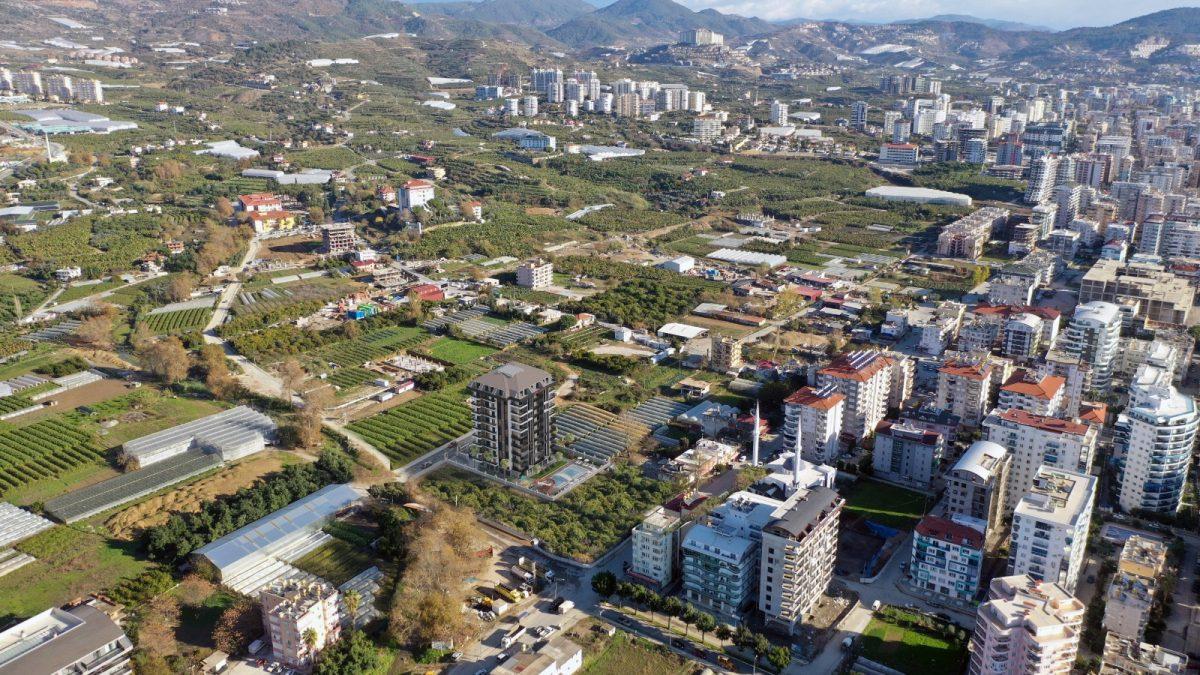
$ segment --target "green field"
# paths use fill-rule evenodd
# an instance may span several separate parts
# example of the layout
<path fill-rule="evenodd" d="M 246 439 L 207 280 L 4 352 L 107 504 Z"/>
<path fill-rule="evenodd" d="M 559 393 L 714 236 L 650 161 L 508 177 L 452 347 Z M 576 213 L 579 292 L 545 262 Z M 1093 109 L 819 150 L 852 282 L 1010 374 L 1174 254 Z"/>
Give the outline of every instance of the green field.
<path fill-rule="evenodd" d="M 920 620 L 920 616 L 892 607 L 887 607 L 883 611 L 877 612 L 860 637 L 861 654 L 874 661 L 912 675 L 922 675 L 926 673 L 955 673 L 962 672 L 966 663 L 967 652 L 965 642 L 950 639 L 931 628 L 919 627 L 913 624 Z"/>
<path fill-rule="evenodd" d="M 846 504 L 844 508 L 848 514 L 865 517 L 886 526 L 904 529 L 912 529 L 928 509 L 931 500 L 923 494 L 888 484 L 861 478 L 846 494 Z"/>
<path fill-rule="evenodd" d="M 291 564 L 300 569 L 316 575 L 334 584 L 339 586 L 374 564 L 373 556 L 340 539 L 335 538 Z"/>
<path fill-rule="evenodd" d="M 350 424 L 349 429 L 361 436 L 391 459 L 393 467 L 402 466 L 422 455 L 466 433 L 471 427 L 471 411 L 463 401 L 464 395 L 462 388 L 454 388 L 432 394 L 428 394 L 390 409 L 382 413 Z"/>
<path fill-rule="evenodd" d="M 308 355 L 314 360 L 324 363 L 331 362 L 341 366 L 360 366 L 365 363 L 392 355 L 422 343 L 429 338 L 429 334 L 421 328 L 405 326 L 394 326 L 368 331 L 357 339 L 345 340 L 324 346 Z"/>
<path fill-rule="evenodd" d="M 82 285 L 73 285 L 67 288 L 57 297 L 55 301 L 60 304 L 87 297 L 124 286 L 126 282 L 116 277 L 114 277 L 97 283 Z"/>
<path fill-rule="evenodd" d="M 184 333 L 203 328 L 207 323 L 212 314 L 212 308 L 192 308 L 182 310 L 156 313 L 148 315 L 143 322 L 150 330 L 157 334 L 176 333 Z"/>
<path fill-rule="evenodd" d="M 487 356 L 496 352 L 494 348 L 472 342 L 449 337 L 444 337 L 429 345 L 424 351 L 436 359 L 455 365 L 459 365 L 471 362 Z"/>
<path fill-rule="evenodd" d="M 646 640 L 634 637 L 623 631 L 618 631 L 599 653 L 587 656 L 583 667 L 580 672 L 586 675 L 687 675 L 695 669 L 691 662 L 669 651 L 666 647 L 652 643 Z"/>

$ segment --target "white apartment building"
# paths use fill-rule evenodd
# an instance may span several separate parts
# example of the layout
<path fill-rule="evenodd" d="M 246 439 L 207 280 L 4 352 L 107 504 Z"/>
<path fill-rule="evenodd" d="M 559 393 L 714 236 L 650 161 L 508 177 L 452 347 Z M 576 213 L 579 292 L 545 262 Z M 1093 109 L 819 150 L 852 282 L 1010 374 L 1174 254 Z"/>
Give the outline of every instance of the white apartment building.
<path fill-rule="evenodd" d="M 1166 566 L 1167 548 L 1163 542 L 1134 534 L 1123 545 L 1116 572 L 1107 591 L 1103 627 L 1112 633 L 1141 641 L 1158 589 L 1158 580 Z"/>
<path fill-rule="evenodd" d="M 881 479 L 922 489 L 928 489 L 934 479 L 940 472 L 946 444 L 943 434 L 910 423 L 885 420 L 877 426 L 873 450 L 873 467 L 875 475 Z"/>
<path fill-rule="evenodd" d="M 717 115 L 700 115 L 693 119 L 693 135 L 700 141 L 704 143 L 711 143 L 720 139 L 724 132 L 724 126 L 722 121 Z"/>
<path fill-rule="evenodd" d="M 340 595 L 337 589 L 327 582 L 290 579 L 275 582 L 261 592 L 260 597 L 264 627 L 271 644 L 274 659 L 289 667 L 305 670 L 309 669 L 322 649 L 338 639 L 341 629 L 341 618 L 339 608 Z M 317 637 L 311 646 L 305 639 L 305 635 L 310 629 Z"/>
<path fill-rule="evenodd" d="M 819 487 L 814 489 L 798 491 L 775 512 L 775 517 L 762 528 L 762 549 L 760 560 L 758 605 L 767 624 L 777 626 L 791 634 L 805 618 L 828 588 L 835 567 L 839 519 L 844 500 L 830 487 Z"/>
<path fill-rule="evenodd" d="M 1002 529 L 1003 507 L 1010 458 L 1006 449 L 995 443 L 987 441 L 975 441 L 945 475 L 945 514 L 949 517 L 960 515 L 983 521 L 989 546 L 994 545 Z"/>
<path fill-rule="evenodd" d="M 533 289 L 544 288 L 553 284 L 553 263 L 539 258 L 522 262 L 516 269 L 516 282 L 519 287 Z"/>
<path fill-rule="evenodd" d="M 632 530 L 632 561 L 628 573 L 658 589 L 668 586 L 675 577 L 677 570 L 676 556 L 679 549 L 679 538 L 682 521 L 678 513 L 661 506 L 656 509 Z"/>
<path fill-rule="evenodd" d="M 867 351 L 855 351 L 840 356 L 817 373 L 820 387 L 832 386 L 845 397 L 841 435 L 847 441 L 855 443 L 870 435 L 886 414 L 893 383 L 893 372 L 896 366 L 895 360 L 879 352 Z"/>
<path fill-rule="evenodd" d="M 1091 366 L 1092 386 L 1098 390 L 1106 390 L 1111 384 L 1114 364 L 1119 346 L 1122 321 L 1120 306 L 1108 302 L 1095 301 L 1078 305 L 1062 336 L 1060 346 L 1063 351 L 1080 356 L 1083 361 Z"/>
<path fill-rule="evenodd" d="M 682 570 L 682 593 L 686 600 L 724 617 L 737 618 L 758 596 L 762 529 L 775 518 L 775 512 L 784 502 L 743 490 L 732 495 L 729 499 L 710 513 L 706 522 L 696 524 L 688 529 L 681 544 Z"/>
<path fill-rule="evenodd" d="M 1014 512 L 1012 524 L 1008 570 L 1010 574 L 1024 574 L 1036 579 L 1057 584 L 1069 592 L 1074 592 L 1085 563 L 1086 546 L 1096 487 L 1096 477 L 1044 466 L 1039 470 L 1029 491 L 1021 497 Z"/>
<path fill-rule="evenodd" d="M 435 199 L 435 187 L 432 182 L 422 179 L 412 179 L 402 185 L 398 195 L 400 208 L 405 209 L 412 209 L 423 207 Z"/>
<path fill-rule="evenodd" d="M 1021 498 L 1032 486 L 1038 472 L 1043 465 L 1085 474 L 1090 473 L 1098 436 L 1097 427 L 1077 421 L 1037 415 L 1017 409 L 992 411 L 983 423 L 985 439 L 998 444 L 1007 450 L 1011 458 L 1006 489 L 1005 514 L 1011 514 Z"/>
<path fill-rule="evenodd" d="M 1119 502 L 1122 509 L 1128 512 L 1139 510 L 1170 514 L 1176 512 L 1181 504 L 1200 422 L 1195 399 L 1178 391 L 1171 383 L 1171 372 L 1149 365 L 1142 365 L 1138 370 L 1129 388 L 1130 403 L 1118 417 L 1114 430 L 1114 444 L 1121 468 Z"/>
<path fill-rule="evenodd" d="M 1046 417 L 1056 417 L 1062 413 L 1065 405 L 1065 378 L 1051 375 L 1040 375 L 1032 371 L 1021 370 L 1003 386 L 999 390 L 998 409 L 1003 410 L 1015 409 Z"/>
<path fill-rule="evenodd" d="M 952 360 L 946 362 L 938 371 L 937 389 L 935 403 L 937 408 L 949 411 L 960 418 L 962 425 L 977 427 L 986 415 L 991 395 L 992 365 L 985 359 L 980 359 L 972 362 Z"/>
<path fill-rule="evenodd" d="M 813 463 L 833 465 L 840 455 L 839 436 L 843 427 L 843 415 L 846 397 L 831 383 L 818 388 L 805 387 L 792 394 L 784 401 L 785 423 L 784 431 L 785 447 L 796 448 L 798 437 L 802 459 Z"/>
<path fill-rule="evenodd" d="M 989 600 L 979 607 L 970 647 L 969 675 L 1060 675 L 1071 672 L 1076 658 L 1086 606 L 1059 585 L 1038 581 L 1026 575 L 993 578 L 989 590 Z"/>
<path fill-rule="evenodd" d="M 1033 161 L 1030 166 L 1028 184 L 1024 199 L 1025 203 L 1033 205 L 1040 204 L 1050 199 L 1054 186 L 1059 160 L 1052 156 L 1044 156 Z"/>
<path fill-rule="evenodd" d="M 917 164 L 919 160 L 919 146 L 909 143 L 886 143 L 881 146 L 879 153 L 879 162 L 883 163 L 913 165 Z"/>
<path fill-rule="evenodd" d="M 770 114 L 769 119 L 771 124 L 775 126 L 782 126 L 788 124 L 788 119 L 789 109 L 788 105 L 777 100 L 772 102 L 770 109 Z"/>
<path fill-rule="evenodd" d="M 1002 335 L 1002 353 L 1007 357 L 1015 359 L 1032 359 L 1041 353 L 1041 339 L 1044 321 L 1038 316 L 1031 313 L 1022 313 L 1014 316 L 1005 323 Z"/>

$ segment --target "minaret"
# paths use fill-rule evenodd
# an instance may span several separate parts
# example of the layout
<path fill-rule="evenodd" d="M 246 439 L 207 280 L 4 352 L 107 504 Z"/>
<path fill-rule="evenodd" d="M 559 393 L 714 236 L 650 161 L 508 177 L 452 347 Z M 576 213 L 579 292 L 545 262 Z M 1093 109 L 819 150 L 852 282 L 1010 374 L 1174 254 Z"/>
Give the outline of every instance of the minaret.
<path fill-rule="evenodd" d="M 796 439 L 794 448 L 793 467 L 793 485 L 795 489 L 799 489 L 800 484 L 801 438 L 800 419 L 798 415 L 796 429 Z"/>
<path fill-rule="evenodd" d="M 760 437 L 761 432 L 760 411 L 759 402 L 756 400 L 752 446 L 752 466 L 759 466 L 759 459 Z"/>

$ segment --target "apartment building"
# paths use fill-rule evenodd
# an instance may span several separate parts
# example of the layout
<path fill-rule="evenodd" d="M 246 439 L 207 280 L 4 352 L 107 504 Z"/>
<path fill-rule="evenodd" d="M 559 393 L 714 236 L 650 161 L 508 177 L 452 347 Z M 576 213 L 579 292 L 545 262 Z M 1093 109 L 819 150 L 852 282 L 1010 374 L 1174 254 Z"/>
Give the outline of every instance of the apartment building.
<path fill-rule="evenodd" d="M 1075 420 L 1066 420 L 1029 413 L 1022 410 L 997 410 L 986 418 L 983 425 L 985 439 L 1004 447 L 1011 456 L 1005 492 L 1005 514 L 1011 514 L 1022 496 L 1032 487 L 1039 469 L 1044 465 L 1084 474 L 1090 473 L 1099 433 L 1095 426 Z"/>
<path fill-rule="evenodd" d="M 554 381 L 549 373 L 527 365 L 511 362 L 471 381 L 467 387 L 471 395 L 475 435 L 471 453 L 482 469 L 511 477 L 524 475 L 544 465 L 552 456 L 552 414 L 554 406 Z"/>
<path fill-rule="evenodd" d="M 1002 335 L 1002 353 L 1007 357 L 1020 360 L 1028 360 L 1037 356 L 1041 353 L 1043 328 L 1044 321 L 1034 313 L 1023 313 L 1012 317 L 1005 323 Z"/>
<path fill-rule="evenodd" d="M 958 514 L 946 518 L 930 515 L 925 516 L 915 528 L 910 560 L 910 573 L 916 586 L 955 600 L 973 601 L 978 593 L 984 555 L 986 522 Z"/>
<path fill-rule="evenodd" d="M 1168 514 L 1174 514 L 1181 505 L 1200 420 L 1195 399 L 1178 391 L 1171 383 L 1172 372 L 1150 365 L 1141 365 L 1129 387 L 1129 404 L 1118 417 L 1114 429 L 1114 446 L 1121 470 L 1119 500 L 1121 508 L 1128 512 L 1139 510 Z"/>
<path fill-rule="evenodd" d="M 1161 646 L 1142 642 L 1138 639 L 1128 638 L 1110 631 L 1106 636 L 1100 671 L 1100 675 L 1184 675 L 1188 670 L 1188 656 L 1183 653 L 1171 650 Z"/>
<path fill-rule="evenodd" d="M 680 539 L 680 532 L 683 522 L 678 513 L 661 506 L 657 508 L 632 530 L 632 561 L 627 573 L 654 588 L 661 589 L 670 585 L 678 571 L 678 555 Z"/>
<path fill-rule="evenodd" d="M 1034 307 L 1023 305 L 995 305 L 981 304 L 974 308 L 958 334 L 958 350 L 966 352 L 987 352 L 998 346 L 1004 350 L 1005 357 L 1020 358 L 1019 354 L 1011 353 L 1050 348 L 1058 340 L 1060 325 L 1060 313 L 1052 308 Z M 1034 325 L 1039 329 L 1036 337 L 1027 334 Z M 1027 325 L 1019 328 L 1012 324 L 1019 319 Z M 1038 323 L 1023 318 L 1026 314 L 1038 319 Z"/>
<path fill-rule="evenodd" d="M 1119 304 L 1127 303 L 1136 306 L 1138 318 L 1164 324 L 1187 326 L 1196 289 L 1185 280 L 1168 271 L 1161 265 L 1142 262 L 1124 262 L 1101 259 L 1096 262 L 1083 278 L 1079 294 L 1079 303 L 1105 302 Z"/>
<path fill-rule="evenodd" d="M 796 448 L 798 442 L 802 458 L 808 462 L 833 465 L 840 455 L 839 436 L 843 427 L 843 417 L 846 397 L 831 383 L 820 387 L 804 387 L 784 400 L 785 425 L 784 429 L 785 447 Z"/>
<path fill-rule="evenodd" d="M 289 667 L 306 670 L 312 666 L 320 652 L 339 638 L 341 629 L 341 617 L 339 608 L 340 594 L 333 585 L 323 581 L 289 579 L 274 582 L 260 593 L 260 599 L 264 629 L 270 642 L 274 659 Z"/>
<path fill-rule="evenodd" d="M 354 251 L 358 245 L 353 222 L 348 222 L 330 224 L 322 227 L 322 248 L 328 255 L 342 255 Z"/>
<path fill-rule="evenodd" d="M 1034 371 L 1021 369 L 1017 371 L 999 391 L 997 407 L 1002 410 L 1015 409 L 1042 416 L 1055 417 L 1062 414 L 1065 401 L 1065 378 L 1052 375 L 1042 375 Z"/>
<path fill-rule="evenodd" d="M 79 675 L 118 675 L 132 672 L 130 661 L 134 646 L 121 628 L 105 611 L 111 607 L 98 602 L 89 602 L 72 607 L 47 609 L 0 632 L 0 673 L 7 675 L 39 674 L 44 673 Z"/>
<path fill-rule="evenodd" d="M 835 568 L 839 518 L 844 500 L 830 487 L 818 487 L 811 490 L 799 490 L 773 514 L 774 518 L 763 527 L 758 604 L 767 624 L 778 627 L 792 634 L 827 590 Z"/>
<path fill-rule="evenodd" d="M 1009 210 L 995 207 L 985 207 L 946 225 L 939 234 L 937 242 L 937 252 L 938 256 L 972 259 L 977 259 L 982 255 L 985 245 L 994 232 L 1005 227 L 1010 215 Z"/>
<path fill-rule="evenodd" d="M 1078 305 L 1061 339 L 1060 348 L 1065 352 L 1079 356 L 1091 369 L 1092 386 L 1099 391 L 1110 387 L 1119 344 L 1122 321 L 1121 307 L 1111 302 L 1095 300 Z"/>
<path fill-rule="evenodd" d="M 846 398 L 842 418 L 841 437 L 851 443 L 856 443 L 871 434 L 886 414 L 892 390 L 895 360 L 879 352 L 869 351 L 855 351 L 840 356 L 818 372 L 818 382 L 821 388 L 831 385 Z"/>
<path fill-rule="evenodd" d="M 758 598 L 762 529 L 775 518 L 775 511 L 783 504 L 779 500 L 745 491 L 736 493 L 710 513 L 706 522 L 696 524 L 688 529 L 681 544 L 682 570 L 682 591 L 686 600 L 724 617 L 740 620 L 742 613 Z"/>
<path fill-rule="evenodd" d="M 709 364 L 710 369 L 719 373 L 734 373 L 740 371 L 744 363 L 743 346 L 743 340 L 725 335 L 720 335 L 712 337 Z"/>
<path fill-rule="evenodd" d="M 1085 552 L 1097 481 L 1093 476 L 1042 466 L 1028 491 L 1020 498 L 1013 515 L 1008 570 L 1010 574 L 1022 574 L 1055 583 L 1073 594 L 1085 562 Z"/>
<path fill-rule="evenodd" d="M 929 489 L 934 478 L 939 475 L 946 448 L 946 441 L 940 433 L 902 422 L 884 420 L 877 426 L 873 449 L 873 467 L 875 475 L 884 480 L 924 490 Z"/>
<path fill-rule="evenodd" d="M 1105 612 L 1102 625 L 1109 632 L 1140 641 L 1143 637 L 1158 588 L 1159 579 L 1166 565 L 1167 546 L 1161 541 L 1134 534 L 1123 545 L 1117 568 L 1106 594 Z"/>
<path fill-rule="evenodd" d="M 434 184 L 428 180 L 420 179 L 412 179 L 403 184 L 398 192 L 399 206 L 403 209 L 413 209 L 426 206 L 430 202 L 434 200 L 436 193 Z"/>
<path fill-rule="evenodd" d="M 978 427 L 987 412 L 991 395 L 992 365 L 986 358 L 971 360 L 948 360 L 938 371 L 937 389 L 935 401 L 936 408 L 947 410 L 959 417 L 963 426 Z"/>
<path fill-rule="evenodd" d="M 945 514 L 949 517 L 960 515 L 984 522 L 988 549 L 992 548 L 998 542 L 1003 529 L 1003 509 L 1010 456 L 1004 447 L 989 441 L 975 441 L 944 476 L 946 486 L 945 497 Z"/>
<path fill-rule="evenodd" d="M 522 262 L 516 269 L 516 282 L 519 287 L 533 289 L 544 288 L 553 285 L 553 263 L 540 259 L 533 259 Z"/>
<path fill-rule="evenodd" d="M 977 609 L 975 629 L 970 644 L 969 675 L 1060 675 L 1071 672 L 1077 655 L 1086 606 L 1058 584 L 1039 581 L 1026 575 L 993 578 L 989 590 L 989 599 Z"/>

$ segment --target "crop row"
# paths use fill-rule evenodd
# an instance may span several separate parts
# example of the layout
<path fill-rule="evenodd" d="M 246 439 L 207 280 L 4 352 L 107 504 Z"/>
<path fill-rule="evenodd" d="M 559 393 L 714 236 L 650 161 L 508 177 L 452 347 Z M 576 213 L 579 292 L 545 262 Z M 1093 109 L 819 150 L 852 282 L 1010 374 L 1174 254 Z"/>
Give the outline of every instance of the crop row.
<path fill-rule="evenodd" d="M 211 308 L 191 308 L 182 310 L 152 314 L 147 316 L 144 322 L 147 327 L 156 334 L 169 333 L 183 333 L 202 328 L 207 324 L 212 312 Z"/>
<path fill-rule="evenodd" d="M 56 477 L 78 466 L 96 462 L 102 458 L 102 454 L 95 446 L 91 435 L 58 419 L 52 419 L 19 428 L 0 431 L 0 495 L 15 487 L 40 479 Z"/>
<path fill-rule="evenodd" d="M 457 392 L 440 392 L 427 395 L 396 407 L 378 415 L 352 423 L 350 429 L 360 435 L 390 458 L 395 466 L 400 466 L 467 432 L 471 427 L 471 413 Z"/>

